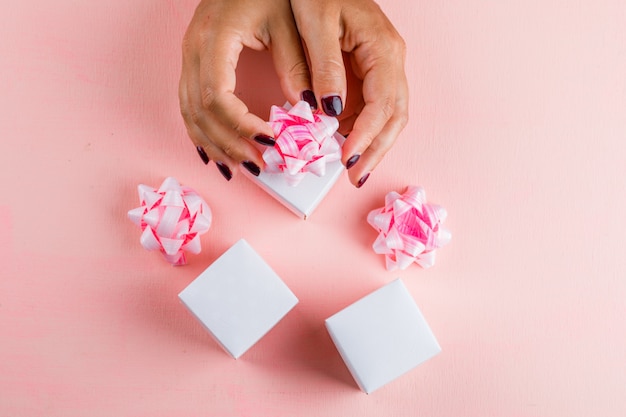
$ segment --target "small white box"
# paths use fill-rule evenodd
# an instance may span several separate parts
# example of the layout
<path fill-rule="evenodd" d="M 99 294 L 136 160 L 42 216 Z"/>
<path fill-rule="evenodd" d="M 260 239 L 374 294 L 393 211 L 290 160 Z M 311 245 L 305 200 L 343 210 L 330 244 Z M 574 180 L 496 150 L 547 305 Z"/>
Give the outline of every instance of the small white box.
<path fill-rule="evenodd" d="M 325 176 L 319 177 L 311 173 L 307 173 L 299 184 L 295 186 L 288 185 L 282 173 L 271 174 L 263 172 L 257 177 L 251 174 L 246 169 L 240 171 L 247 177 L 280 202 L 298 216 L 304 219 L 308 218 L 338 180 L 345 169 L 345 167 L 340 160 L 326 164 Z M 341 146 L 345 140 L 344 137 L 337 133 L 334 135 Z"/>
<path fill-rule="evenodd" d="M 245 240 L 241 239 L 221 256 L 179 294 L 180 300 L 211 334 L 218 343 L 232 356 L 237 359 L 258 341 L 284 317 L 299 301 L 280 278 L 254 250 Z"/>
<path fill-rule="evenodd" d="M 441 348 L 416 304 L 402 282 L 398 279 L 377 290 L 344 309 L 326 320 L 326 327 L 332 339 L 359 387 L 368 394 L 399 377 L 440 352 Z"/>

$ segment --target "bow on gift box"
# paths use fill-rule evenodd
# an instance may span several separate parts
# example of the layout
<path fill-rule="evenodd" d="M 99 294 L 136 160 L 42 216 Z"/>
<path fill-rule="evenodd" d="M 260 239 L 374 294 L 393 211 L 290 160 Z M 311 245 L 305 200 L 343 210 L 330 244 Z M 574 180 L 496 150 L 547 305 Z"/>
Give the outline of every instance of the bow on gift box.
<path fill-rule="evenodd" d="M 389 192 L 385 198 L 385 207 L 369 212 L 367 219 L 368 223 L 378 231 L 379 235 L 373 245 L 374 252 L 386 255 L 386 264 L 387 270 L 405 269 L 414 261 L 424 268 L 433 267 L 435 260 L 435 250 L 447 244 L 451 238 L 450 232 L 441 226 L 447 215 L 446 210 L 440 206 L 426 203 L 425 190 L 421 187 L 409 186 L 403 195 L 396 192 Z"/>
<path fill-rule="evenodd" d="M 196 191 L 188 187 L 182 187 L 175 178 L 167 177 L 158 190 L 145 185 L 137 186 L 141 206 L 128 212 L 128 218 L 143 230 L 140 240 L 143 247 L 148 250 L 160 250 L 167 261 L 174 265 L 186 265 L 185 250 L 195 254 L 201 251 L 200 235 L 208 231 L 212 220 L 212 213 L 208 205 Z"/>
<path fill-rule="evenodd" d="M 318 112 L 313 113 L 308 102 L 300 101 L 291 109 L 275 106 L 271 108 L 269 124 L 273 129 L 276 140 L 275 146 L 267 149 L 262 156 L 266 163 L 266 173 L 284 173 L 287 183 L 292 186 L 297 185 L 308 172 L 318 176 L 324 176 L 326 169 L 326 164 L 341 159 L 341 146 L 334 136 L 340 124 L 337 119 Z"/>

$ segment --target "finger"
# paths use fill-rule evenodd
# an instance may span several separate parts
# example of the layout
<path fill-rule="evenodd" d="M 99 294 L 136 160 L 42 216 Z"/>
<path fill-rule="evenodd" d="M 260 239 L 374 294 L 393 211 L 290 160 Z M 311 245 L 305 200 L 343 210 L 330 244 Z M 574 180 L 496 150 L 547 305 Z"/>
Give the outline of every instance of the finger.
<path fill-rule="evenodd" d="M 270 29 L 270 43 L 269 48 L 272 54 L 276 71 L 280 81 L 282 90 L 289 102 L 292 103 L 305 99 L 313 108 L 317 108 L 317 103 L 311 89 L 311 82 L 309 69 L 303 49 L 301 40 L 296 28 L 292 16 L 290 12 L 289 15 L 273 23 L 273 25 Z"/>
<path fill-rule="evenodd" d="M 378 60 L 365 75 L 363 83 L 363 97 L 365 105 L 355 122 L 350 136 L 343 145 L 343 155 L 342 159 L 345 165 L 352 158 L 363 153 L 380 133 L 394 114 L 396 107 L 396 97 L 398 86 L 398 71 L 390 61 Z"/>
<path fill-rule="evenodd" d="M 188 125 L 188 134 L 194 143 L 200 143 L 196 147 L 196 149 L 205 164 L 208 164 L 208 159 L 213 159 L 218 170 L 227 181 L 231 180 L 233 176 L 233 172 L 237 171 L 233 168 L 237 166 L 237 164 L 217 146 L 212 141 L 207 138 L 197 125 Z M 251 170 L 250 165 L 244 165 L 247 169 Z M 207 158 L 206 163 L 202 154 Z"/>
<path fill-rule="evenodd" d="M 348 171 L 350 181 L 356 186 L 364 176 L 372 172 L 380 162 L 388 151 L 392 148 L 393 144 L 405 125 L 401 118 L 393 117 L 377 138 L 358 159 L 358 163 Z"/>
<path fill-rule="evenodd" d="M 309 58 L 313 89 L 323 111 L 330 116 L 339 116 L 342 112 L 346 97 L 346 76 L 339 39 L 340 35 L 340 27 L 337 21 L 323 14 L 322 16 L 309 16 L 297 19 L 299 32 L 305 43 Z"/>
<path fill-rule="evenodd" d="M 237 166 L 237 162 L 233 160 L 225 153 L 212 141 L 211 141 L 195 122 L 189 117 L 187 109 L 189 108 L 186 78 L 183 74 L 179 86 L 181 105 L 181 110 L 188 134 L 196 148 L 197 152 L 205 165 L 211 160 L 215 161 L 216 166 L 220 173 L 226 180 L 230 181 L 233 176 L 233 169 Z M 252 171 L 250 166 L 247 164 L 246 168 Z"/>
<path fill-rule="evenodd" d="M 188 135 L 196 146 L 196 150 L 204 164 L 207 166 L 210 160 L 214 160 L 218 170 L 227 181 L 231 180 L 233 176 L 233 169 L 237 164 L 217 146 L 212 141 L 208 139 L 204 133 L 196 124 L 184 122 L 187 128 Z M 256 168 L 256 166 L 244 165 L 245 167 L 253 172 L 251 168 Z"/>
<path fill-rule="evenodd" d="M 228 125 L 223 123 L 220 114 L 208 108 L 204 104 L 199 72 L 188 65 L 184 68 L 189 68 L 181 78 L 180 94 L 181 98 L 181 107 L 190 137 L 197 146 L 201 146 L 209 158 L 213 159 L 224 177 L 229 180 L 236 171 L 238 163 L 242 163 L 245 167 L 256 175 L 265 164 L 260 153 L 247 139 L 241 137 L 237 130 Z M 234 95 L 223 92 L 222 96 L 214 95 L 215 108 L 219 109 L 233 107 L 227 103 L 220 104 L 221 97 L 227 98 Z M 219 148 L 219 152 L 214 151 Z"/>
<path fill-rule="evenodd" d="M 201 105 L 208 114 L 212 115 L 224 125 L 242 137 L 252 139 L 260 135 L 266 138 L 272 138 L 273 134 L 272 130 L 266 122 L 250 112 L 248 108 L 234 93 L 236 81 L 236 68 L 240 53 L 243 48 L 242 40 L 235 34 L 224 33 L 213 37 L 207 42 L 205 52 L 201 57 L 199 67 L 198 83 L 202 88 L 199 96 Z M 221 138 L 210 136 L 216 140 L 226 141 L 226 137 Z M 234 154 L 230 156 L 236 159 L 240 159 Z M 232 139 L 234 134 L 230 134 L 227 138 Z"/>
<path fill-rule="evenodd" d="M 228 162 L 233 161 L 236 163 L 252 162 L 259 167 L 264 167 L 264 162 L 261 154 L 257 149 L 248 139 L 241 136 L 237 127 L 224 123 L 227 114 L 244 114 L 243 118 L 253 116 L 245 109 L 243 110 L 239 107 L 243 104 L 231 94 L 224 93 L 222 96 L 215 97 L 215 111 L 206 111 L 202 104 L 199 95 L 192 97 L 192 108 L 200 109 L 200 111 L 192 112 L 192 124 L 202 131 L 208 140 L 219 149 L 221 155 L 227 155 L 226 159 L 223 158 L 219 159 L 215 158 L 216 162 L 222 162 L 228 165 L 233 171 L 236 167 Z"/>
<path fill-rule="evenodd" d="M 399 90 L 397 97 L 394 114 L 388 121 L 382 130 L 371 143 L 363 152 L 348 172 L 350 180 L 355 186 L 359 187 L 364 182 L 363 178 L 367 179 L 367 176 L 373 171 L 393 145 L 408 121 L 408 93 L 406 77 L 402 76 L 399 85 Z M 347 140 L 352 139 L 354 133 L 354 129 L 353 132 Z"/>

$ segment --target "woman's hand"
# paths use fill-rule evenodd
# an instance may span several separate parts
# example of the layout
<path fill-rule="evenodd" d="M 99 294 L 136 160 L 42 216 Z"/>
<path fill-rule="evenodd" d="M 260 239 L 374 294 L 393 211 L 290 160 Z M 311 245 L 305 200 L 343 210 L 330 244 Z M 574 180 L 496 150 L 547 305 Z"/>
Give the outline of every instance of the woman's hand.
<path fill-rule="evenodd" d="M 343 161 L 348 169 L 351 182 L 358 187 L 362 186 L 378 163 L 392 146 L 408 119 L 408 87 L 404 69 L 405 45 L 403 40 L 376 3 L 371 0 L 290 0 L 298 30 L 308 55 L 314 93 L 325 113 L 341 118 L 341 132 L 351 132 L 343 147 Z"/>
<path fill-rule="evenodd" d="M 267 49 L 271 52 L 284 95 L 292 104 L 304 97 L 311 97 L 310 76 L 302 46 L 294 21 L 289 0 L 202 0 L 197 8 L 185 35 L 183 43 L 183 62 L 179 90 L 181 112 L 190 137 L 204 163 L 213 160 L 224 177 L 229 181 L 239 163 L 257 176 L 264 165 L 261 153 L 253 146 L 251 139 L 269 147 L 274 145 L 273 132 L 267 123 L 249 111 L 247 107 L 234 93 L 236 82 L 235 72 L 240 53 L 244 47 L 259 50 Z"/>

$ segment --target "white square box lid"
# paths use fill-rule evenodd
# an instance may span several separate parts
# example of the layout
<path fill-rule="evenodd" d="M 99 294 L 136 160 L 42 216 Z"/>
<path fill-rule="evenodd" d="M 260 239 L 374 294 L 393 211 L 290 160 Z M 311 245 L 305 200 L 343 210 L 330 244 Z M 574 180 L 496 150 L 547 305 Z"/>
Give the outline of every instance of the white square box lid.
<path fill-rule="evenodd" d="M 332 188 L 345 169 L 343 163 L 339 160 L 327 164 L 325 175 L 321 177 L 308 173 L 297 186 L 289 186 L 282 174 L 270 174 L 262 172 L 257 178 L 245 170 L 240 170 L 243 174 L 280 202 L 298 216 L 304 219 L 308 218 Z M 340 144 L 344 144 L 345 138 L 336 132 L 335 137 Z"/>
<path fill-rule="evenodd" d="M 419 309 L 401 280 L 398 279 L 364 297 L 326 320 L 326 326 L 340 354 L 360 388 L 368 394 L 399 377 L 423 362 L 438 354 L 442 350 Z"/>
<path fill-rule="evenodd" d="M 283 318 L 299 302 L 296 297 L 280 278 L 246 241 L 242 239 L 232 246 L 179 294 L 180 300 L 211 334 L 220 345 L 234 358 L 240 357 Z"/>

